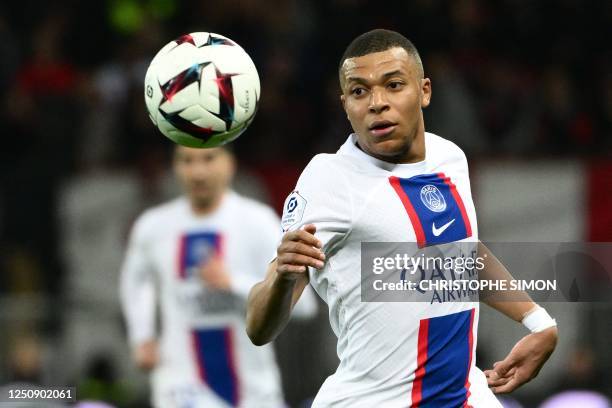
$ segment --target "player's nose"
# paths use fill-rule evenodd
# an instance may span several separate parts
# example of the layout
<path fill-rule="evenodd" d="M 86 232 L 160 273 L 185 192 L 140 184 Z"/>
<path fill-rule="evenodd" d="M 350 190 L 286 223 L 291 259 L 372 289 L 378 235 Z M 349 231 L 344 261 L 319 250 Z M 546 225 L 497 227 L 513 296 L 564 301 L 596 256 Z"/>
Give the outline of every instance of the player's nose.
<path fill-rule="evenodd" d="M 200 179 L 208 177 L 211 172 L 210 166 L 206 163 L 198 162 L 199 163 L 194 163 L 194 164 L 191 169 L 191 173 L 194 178 L 196 178 Z"/>
<path fill-rule="evenodd" d="M 378 88 L 373 88 L 370 94 L 369 112 L 377 114 L 380 113 L 389 108 L 388 101 L 385 94 L 384 90 L 376 89 Z"/>

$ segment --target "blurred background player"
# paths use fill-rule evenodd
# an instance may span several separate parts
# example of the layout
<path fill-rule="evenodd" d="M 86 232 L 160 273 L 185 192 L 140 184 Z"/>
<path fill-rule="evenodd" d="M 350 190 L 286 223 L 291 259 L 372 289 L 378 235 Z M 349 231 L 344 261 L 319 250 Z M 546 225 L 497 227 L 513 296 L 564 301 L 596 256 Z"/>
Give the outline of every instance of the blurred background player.
<path fill-rule="evenodd" d="M 556 346 L 557 332 L 555 320 L 526 296 L 505 302 L 483 301 L 517 322 L 522 322 L 532 333 L 520 340 L 507 357 L 484 374 L 474 363 L 480 302 L 464 298 L 418 300 L 408 294 L 403 303 L 386 300 L 381 296 L 368 303 L 363 262 L 364 243 L 416 242 L 420 248 L 450 243 L 443 251 L 445 257 L 465 256 L 465 242 L 478 243 L 476 211 L 472 199 L 466 155 L 457 145 L 425 130 L 422 108 L 429 106 L 432 93 L 431 80 L 424 75 L 420 56 L 412 43 L 397 32 L 379 29 L 366 32 L 352 40 L 341 58 L 339 70 L 342 105 L 354 131 L 335 154 L 321 154 L 314 157 L 300 176 L 296 188 L 287 199 L 281 223 L 285 233 L 264 281 L 253 288 L 249 297 L 247 330 L 254 343 L 261 345 L 273 340 L 282 329 L 303 289 L 310 283 L 328 305 L 330 323 L 338 338 L 338 370 L 324 382 L 312 407 L 383 406 L 387 407 L 418 406 L 491 408 L 501 406 L 492 392 L 509 392 L 535 377 Z M 481 279 L 496 278 L 507 271 L 481 244 L 478 252 L 485 267 L 477 272 Z M 462 271 L 423 267 L 424 279 L 449 279 Z"/>
<path fill-rule="evenodd" d="M 257 350 L 245 335 L 244 314 L 245 299 L 251 286 L 259 280 L 278 241 L 279 223 L 276 214 L 266 206 L 241 196 L 229 189 L 235 167 L 232 155 L 226 148 L 198 149 L 177 146 L 174 155 L 174 170 L 185 191 L 186 195 L 146 211 L 134 224 L 121 275 L 121 297 L 135 362 L 142 369 L 152 371 L 153 404 L 158 407 L 283 407 L 283 399 L 279 375 L 272 346 Z M 156 299 L 161 309 L 161 326 L 159 336 L 156 330 Z M 313 298 L 305 300 L 304 313 L 312 315 L 314 304 Z"/>

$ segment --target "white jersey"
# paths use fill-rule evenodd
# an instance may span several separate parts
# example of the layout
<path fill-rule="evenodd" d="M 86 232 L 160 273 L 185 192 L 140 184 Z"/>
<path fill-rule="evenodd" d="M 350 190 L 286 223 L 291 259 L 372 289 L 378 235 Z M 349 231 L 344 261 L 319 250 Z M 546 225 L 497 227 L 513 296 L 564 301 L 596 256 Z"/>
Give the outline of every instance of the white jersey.
<path fill-rule="evenodd" d="M 479 303 L 471 301 L 393 302 L 365 302 L 361 300 L 361 242 L 416 242 L 421 247 L 444 242 L 477 241 L 478 237 L 475 208 L 471 196 L 467 161 L 463 151 L 453 143 L 431 133 L 425 133 L 426 157 L 422 162 L 407 164 L 394 164 L 378 160 L 361 151 L 356 145 L 356 136 L 352 134 L 336 154 L 322 154 L 315 156 L 302 173 L 295 190 L 286 200 L 282 222 L 284 230 L 296 229 L 313 222 L 317 228 L 316 235 L 323 243 L 327 259 L 322 270 L 310 269 L 310 283 L 328 306 L 331 327 L 338 338 L 337 351 L 340 362 L 336 372 L 325 381 L 312 407 L 461 407 L 465 404 L 475 407 L 501 407 L 488 387 L 484 374 L 475 367 L 475 357 Z"/>
<path fill-rule="evenodd" d="M 179 198 L 144 212 L 134 225 L 121 277 L 121 298 L 127 322 L 130 344 L 135 345 L 145 340 L 157 338 L 155 327 L 155 295 L 159 296 L 158 302 L 161 310 L 160 362 L 152 374 L 153 401 L 156 406 L 165 408 L 182 407 L 231 407 L 278 408 L 284 406 L 280 385 L 280 379 L 272 346 L 255 347 L 250 341 L 245 332 L 245 302 L 250 288 L 265 277 L 270 255 L 279 239 L 278 217 L 270 208 L 233 192 L 227 192 L 216 212 L 205 216 L 194 215 L 186 198 Z M 231 276 L 232 292 L 228 293 L 207 289 L 198 274 L 198 269 L 214 254 L 221 256 Z"/>

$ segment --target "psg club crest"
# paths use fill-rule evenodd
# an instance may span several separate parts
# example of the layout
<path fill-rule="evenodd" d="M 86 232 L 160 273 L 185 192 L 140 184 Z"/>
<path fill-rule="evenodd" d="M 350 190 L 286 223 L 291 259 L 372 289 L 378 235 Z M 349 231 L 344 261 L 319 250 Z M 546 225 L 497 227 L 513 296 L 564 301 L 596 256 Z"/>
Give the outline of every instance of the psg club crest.
<path fill-rule="evenodd" d="M 437 187 L 433 185 L 429 184 L 421 188 L 420 194 L 420 198 L 424 205 L 430 210 L 434 212 L 442 212 L 446 209 L 447 205 L 443 195 Z"/>
<path fill-rule="evenodd" d="M 220 234 L 215 231 L 205 231 L 203 232 L 192 232 L 184 235 L 180 238 L 178 260 L 178 273 L 180 278 L 186 279 L 197 276 L 198 270 L 213 256 L 222 254 L 222 238 Z"/>

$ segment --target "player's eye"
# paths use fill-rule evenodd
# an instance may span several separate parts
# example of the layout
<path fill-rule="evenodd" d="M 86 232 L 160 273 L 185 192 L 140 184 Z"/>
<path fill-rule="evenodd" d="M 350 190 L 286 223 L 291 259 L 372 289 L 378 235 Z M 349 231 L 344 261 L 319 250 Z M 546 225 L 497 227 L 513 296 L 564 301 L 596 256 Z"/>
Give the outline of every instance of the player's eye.
<path fill-rule="evenodd" d="M 400 89 L 403 85 L 403 83 L 398 81 L 392 81 L 394 82 L 390 82 L 388 85 L 389 88 L 395 90 Z"/>
<path fill-rule="evenodd" d="M 351 94 L 355 96 L 360 96 L 364 94 L 365 93 L 365 89 L 361 87 L 356 87 L 351 90 Z"/>

